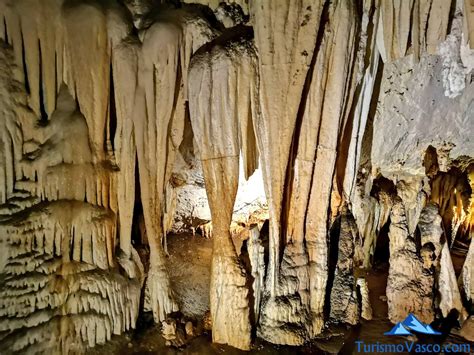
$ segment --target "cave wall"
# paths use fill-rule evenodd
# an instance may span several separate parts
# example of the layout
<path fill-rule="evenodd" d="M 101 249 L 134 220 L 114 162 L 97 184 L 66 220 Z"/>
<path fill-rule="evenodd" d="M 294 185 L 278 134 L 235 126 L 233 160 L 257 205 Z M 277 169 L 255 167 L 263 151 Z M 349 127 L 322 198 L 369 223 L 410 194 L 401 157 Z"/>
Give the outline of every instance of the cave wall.
<path fill-rule="evenodd" d="M 442 223 L 452 222 L 459 234 L 472 235 L 473 125 L 473 8 L 468 0 L 355 1 L 337 0 L 258 1 L 221 4 L 215 1 L 185 1 L 154 1 L 2 0 L 0 4 L 0 107 L 0 345 L 9 352 L 82 351 L 135 327 L 139 311 L 150 311 L 157 323 L 179 309 L 166 270 L 166 235 L 175 220 L 192 229 L 205 221 L 214 243 L 210 292 L 213 341 L 249 350 L 253 334 L 276 344 L 301 345 L 322 332 L 328 320 L 355 324 L 362 318 L 371 319 L 366 280 L 355 270 L 370 267 L 379 232 L 390 219 L 390 266 L 387 292 L 390 320 L 398 321 L 411 311 L 427 322 L 457 309 L 461 322 L 470 315 L 465 305 L 473 301 L 473 247 L 471 243 L 458 285 L 450 256 L 452 238 L 443 238 Z M 260 218 L 252 221 L 235 202 L 261 171 L 265 196 L 257 195 Z M 234 221 L 250 229 L 252 270 L 244 269 L 231 238 Z M 150 256 L 144 263 L 131 243 L 136 200 L 141 204 Z M 259 230 L 251 222 L 259 222 L 269 214 L 268 265 L 264 265 Z M 455 202 L 443 203 L 445 196 L 457 195 L 448 173 L 464 175 L 468 186 Z M 331 234 L 338 224 L 340 256 L 330 261 Z M 196 195 L 203 215 L 193 216 Z M 447 220 L 444 205 L 457 208 Z M 435 253 L 431 264 L 423 258 L 427 252 Z M 249 287 L 250 274 L 256 281 Z"/>

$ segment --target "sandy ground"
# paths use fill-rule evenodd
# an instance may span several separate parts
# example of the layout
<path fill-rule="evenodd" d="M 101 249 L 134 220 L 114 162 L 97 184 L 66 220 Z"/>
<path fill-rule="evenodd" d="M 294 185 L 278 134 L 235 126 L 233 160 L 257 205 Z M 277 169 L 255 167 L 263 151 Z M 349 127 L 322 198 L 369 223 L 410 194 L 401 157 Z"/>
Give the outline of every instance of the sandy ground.
<path fill-rule="evenodd" d="M 179 304 L 181 312 L 187 317 L 196 318 L 202 318 L 205 312 L 209 310 L 209 295 L 210 271 L 212 252 L 212 240 L 204 238 L 197 233 L 194 237 L 190 234 L 168 235 L 168 250 L 169 254 L 168 263 L 168 270 L 172 286 Z"/>

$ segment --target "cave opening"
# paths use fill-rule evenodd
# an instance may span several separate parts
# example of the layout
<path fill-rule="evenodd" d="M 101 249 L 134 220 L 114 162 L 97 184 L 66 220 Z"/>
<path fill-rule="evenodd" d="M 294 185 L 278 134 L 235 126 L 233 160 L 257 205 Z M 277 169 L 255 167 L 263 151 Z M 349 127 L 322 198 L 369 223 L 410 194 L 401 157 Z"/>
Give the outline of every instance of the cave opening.
<path fill-rule="evenodd" d="M 390 245 L 389 234 L 391 221 L 390 218 L 391 201 L 397 194 L 397 189 L 393 181 L 381 175 L 374 179 L 370 195 L 378 201 L 380 211 L 379 224 L 374 243 L 374 249 L 372 257 L 372 268 L 377 269 L 388 271 L 390 255 Z"/>
<path fill-rule="evenodd" d="M 389 247 L 390 247 L 389 235 L 390 225 L 390 218 L 382 227 L 379 232 L 377 236 L 375 246 L 373 258 L 373 265 L 372 263 L 374 269 L 379 269 L 388 270 L 390 255 Z"/>
<path fill-rule="evenodd" d="M 424 166 L 426 174 L 429 179 L 431 192 L 430 197 L 430 201 L 435 203 L 438 207 L 442 220 L 443 233 L 448 243 L 455 273 L 458 278 L 461 275 L 463 266 L 466 260 L 472 236 L 473 216 L 472 209 L 474 202 L 473 187 L 472 189 L 474 165 L 470 157 L 463 157 L 454 161 L 446 168 L 444 152 L 438 150 L 430 145 L 425 152 L 424 161 Z"/>

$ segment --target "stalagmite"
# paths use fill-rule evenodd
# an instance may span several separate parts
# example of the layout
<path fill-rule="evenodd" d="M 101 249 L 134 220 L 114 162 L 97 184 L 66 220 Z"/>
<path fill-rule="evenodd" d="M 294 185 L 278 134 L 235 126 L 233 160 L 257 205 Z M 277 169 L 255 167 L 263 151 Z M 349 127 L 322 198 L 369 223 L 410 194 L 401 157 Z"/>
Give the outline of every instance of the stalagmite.
<path fill-rule="evenodd" d="M 337 262 L 330 298 L 330 319 L 351 324 L 357 324 L 359 320 L 359 303 L 357 295 L 357 286 L 356 279 L 354 275 L 354 251 L 355 247 L 354 243 L 357 235 L 357 227 L 353 218 L 345 205 L 341 214 L 340 229 L 338 241 L 338 245 L 332 246 L 338 249 L 337 256 Z"/>
<path fill-rule="evenodd" d="M 388 300 L 388 315 L 390 320 L 395 323 L 401 321 L 406 317 L 408 313 L 412 313 L 424 322 L 431 323 L 434 317 L 433 304 L 433 296 L 432 292 L 434 281 L 434 277 L 431 271 L 425 269 L 422 261 L 418 255 L 415 242 L 408 229 L 409 228 L 404 205 L 401 199 L 397 197 L 390 215 L 391 221 L 389 236 L 390 240 L 390 266 L 386 292 Z"/>
<path fill-rule="evenodd" d="M 366 320 L 372 320 L 373 314 L 372 306 L 371 305 L 369 295 L 369 287 L 366 279 L 362 278 L 358 278 L 357 281 L 357 286 L 358 286 L 361 297 L 361 317 Z"/>
<path fill-rule="evenodd" d="M 254 318 L 256 323 L 258 323 L 262 295 L 264 288 L 265 266 L 265 246 L 260 238 L 260 234 L 257 226 L 255 226 L 250 230 L 250 234 L 248 242 L 248 249 L 250 261 L 252 269 L 253 284 L 254 310 Z"/>
<path fill-rule="evenodd" d="M 441 254 L 438 279 L 438 287 L 440 295 L 439 307 L 442 313 L 443 317 L 447 317 L 452 310 L 456 310 L 459 317 L 464 318 L 462 301 L 457 282 L 452 261 L 449 250 L 448 243 L 444 243 L 442 247 Z"/>
<path fill-rule="evenodd" d="M 430 251 L 430 255 L 426 255 L 433 263 L 435 267 L 437 266 L 441 252 L 441 237 L 443 233 L 441 216 L 439 215 L 438 208 L 434 203 L 430 203 L 422 209 L 418 223 L 418 227 L 420 232 L 420 244 L 422 249 L 430 243 L 431 244 Z"/>

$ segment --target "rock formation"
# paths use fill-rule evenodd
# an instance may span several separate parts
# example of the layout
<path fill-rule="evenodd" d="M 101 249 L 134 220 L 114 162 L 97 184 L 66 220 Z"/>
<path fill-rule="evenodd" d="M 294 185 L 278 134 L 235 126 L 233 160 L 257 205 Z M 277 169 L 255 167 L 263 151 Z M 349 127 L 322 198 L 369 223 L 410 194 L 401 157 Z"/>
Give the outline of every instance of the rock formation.
<path fill-rule="evenodd" d="M 213 241 L 209 307 L 213 341 L 249 351 L 256 336 L 275 344 L 300 345 L 313 339 L 333 323 L 357 324 L 361 318 L 371 319 L 370 282 L 364 276 L 378 261 L 378 252 L 388 236 L 387 316 L 393 323 L 403 320 L 410 311 L 426 323 L 456 314 L 459 322 L 472 318 L 474 291 L 474 148 L 473 131 L 474 5 L 468 0 L 254 0 L 250 1 L 180 0 L 0 0 L 0 221 L 0 344 L 5 353 L 81 352 L 134 328 L 141 313 L 150 311 L 156 323 L 164 322 L 165 336 L 181 345 L 195 333 L 189 321 L 178 339 L 174 316 L 181 306 L 169 276 L 167 238 L 170 231 L 200 233 Z M 463 265 L 456 269 L 454 252 L 463 255 Z"/>

